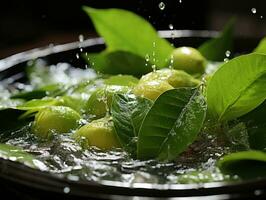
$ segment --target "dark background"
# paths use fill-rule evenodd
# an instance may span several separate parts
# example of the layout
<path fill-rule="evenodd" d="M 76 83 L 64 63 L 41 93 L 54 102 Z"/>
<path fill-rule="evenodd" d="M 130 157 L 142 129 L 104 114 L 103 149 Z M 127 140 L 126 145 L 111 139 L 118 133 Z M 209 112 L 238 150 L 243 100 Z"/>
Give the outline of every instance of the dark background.
<path fill-rule="evenodd" d="M 81 5 L 87 5 L 98 8 L 107 8 L 116 7 L 131 10 L 136 13 L 141 15 L 153 24 L 157 30 L 169 29 L 169 24 L 173 24 L 174 29 L 194 29 L 198 30 L 202 29 L 221 30 L 223 26 L 232 16 L 236 16 L 238 20 L 235 33 L 238 37 L 263 37 L 266 33 L 266 0 L 251 0 L 253 1 L 244 0 L 180 0 L 163 0 L 64 0 L 46 0 L 42 1 L 36 0 L 1 0 L 0 7 L 0 58 L 22 51 L 36 47 L 48 45 L 52 43 L 57 44 L 78 40 L 78 35 L 83 34 L 86 38 L 96 36 L 93 27 L 88 17 L 81 9 Z M 165 9 L 161 10 L 158 6 L 160 2 L 165 2 Z M 251 12 L 252 7 L 257 9 L 255 14 Z"/>

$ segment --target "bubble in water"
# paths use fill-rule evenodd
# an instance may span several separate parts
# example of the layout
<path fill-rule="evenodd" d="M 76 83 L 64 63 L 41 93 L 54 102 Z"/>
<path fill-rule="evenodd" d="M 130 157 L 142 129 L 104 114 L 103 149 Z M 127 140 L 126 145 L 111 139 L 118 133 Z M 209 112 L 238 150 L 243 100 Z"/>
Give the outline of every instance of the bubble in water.
<path fill-rule="evenodd" d="M 228 49 L 225 53 L 226 57 L 230 57 L 231 53 Z"/>
<path fill-rule="evenodd" d="M 165 8 L 165 3 L 164 2 L 160 2 L 159 4 L 159 8 L 162 10 L 166 9 Z"/>
<path fill-rule="evenodd" d="M 174 26 L 173 28 L 173 24 L 169 24 L 169 29 L 172 30 L 173 30 Z"/>
<path fill-rule="evenodd" d="M 79 36 L 79 41 L 82 42 L 84 41 L 84 37 L 81 33 Z"/>
<path fill-rule="evenodd" d="M 256 8 L 252 8 L 251 11 L 253 14 L 256 14 L 257 11 Z"/>

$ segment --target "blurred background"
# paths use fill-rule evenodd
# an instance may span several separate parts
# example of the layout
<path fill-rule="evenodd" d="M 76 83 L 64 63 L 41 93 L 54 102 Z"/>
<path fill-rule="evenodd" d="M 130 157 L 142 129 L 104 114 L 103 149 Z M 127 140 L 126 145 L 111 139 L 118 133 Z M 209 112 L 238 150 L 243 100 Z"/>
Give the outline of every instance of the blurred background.
<path fill-rule="evenodd" d="M 11 0 L 5 1 L 3 0 L 0 5 L 0 59 L 25 50 L 51 44 L 59 44 L 78 40 L 78 36 L 81 34 L 87 38 L 97 36 L 88 17 L 81 9 L 82 5 L 86 5 L 98 8 L 109 8 L 113 7 L 127 9 L 141 15 L 154 25 L 157 30 L 169 29 L 171 23 L 175 29 L 187 29 L 200 30 L 204 29 L 215 30 L 221 30 L 226 22 L 233 16 L 237 16 L 237 21 L 235 33 L 237 37 L 251 37 L 260 38 L 266 35 L 266 0 L 254 0 L 250 1 L 238 0 L 162 0 L 159 1 L 155 0 L 65 0 L 67 1 L 53 0 L 38 1 L 30 0 Z"/>

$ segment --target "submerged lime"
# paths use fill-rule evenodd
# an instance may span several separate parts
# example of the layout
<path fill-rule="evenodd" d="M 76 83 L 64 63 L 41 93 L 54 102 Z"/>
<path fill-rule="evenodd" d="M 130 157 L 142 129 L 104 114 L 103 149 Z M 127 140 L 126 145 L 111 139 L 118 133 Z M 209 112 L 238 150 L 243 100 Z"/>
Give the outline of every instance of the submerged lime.
<path fill-rule="evenodd" d="M 33 132 L 38 136 L 43 138 L 47 138 L 48 136 L 54 132 L 57 133 L 64 133 L 68 132 L 72 129 L 78 128 L 77 127 L 81 118 L 79 114 L 74 110 L 68 107 L 60 106 L 51 106 L 42 109 L 35 115 L 35 119 L 33 125 Z"/>
<path fill-rule="evenodd" d="M 75 134 L 74 136 L 77 140 L 84 139 L 89 146 L 95 146 L 101 149 L 107 150 L 112 148 L 119 147 L 120 147 L 117 136 L 116 136 L 113 123 L 111 119 L 107 117 L 96 120 L 95 120 L 86 125 L 82 126 Z"/>

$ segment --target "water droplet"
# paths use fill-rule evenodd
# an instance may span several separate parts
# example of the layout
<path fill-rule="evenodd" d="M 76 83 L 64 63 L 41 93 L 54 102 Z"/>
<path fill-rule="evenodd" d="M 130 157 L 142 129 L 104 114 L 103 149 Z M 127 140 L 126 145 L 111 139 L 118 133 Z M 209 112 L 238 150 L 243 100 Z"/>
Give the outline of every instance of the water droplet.
<path fill-rule="evenodd" d="M 169 68 L 172 69 L 173 69 L 174 58 L 173 55 L 171 55 L 170 60 Z"/>
<path fill-rule="evenodd" d="M 145 55 L 145 59 L 148 63 L 150 59 L 150 56 L 147 54 Z"/>
<path fill-rule="evenodd" d="M 264 193 L 263 192 L 262 190 L 255 190 L 254 193 L 257 197 L 258 196 Z"/>
<path fill-rule="evenodd" d="M 156 65 L 152 64 L 154 65 L 151 66 L 154 73 L 156 70 Z"/>
<path fill-rule="evenodd" d="M 228 58 L 224 58 L 224 62 L 228 62 L 230 60 Z"/>
<path fill-rule="evenodd" d="M 159 5 L 160 10 L 164 10 L 165 8 L 165 3 L 164 2 L 160 2 Z"/>
<path fill-rule="evenodd" d="M 68 187 L 64 187 L 63 192 L 67 194 L 68 193 L 70 192 L 70 188 Z"/>
<path fill-rule="evenodd" d="M 80 58 L 78 53 L 76 53 L 76 58 L 79 59 Z"/>
<path fill-rule="evenodd" d="M 169 29 L 172 30 L 173 30 L 174 26 L 173 28 L 173 24 L 169 24 Z"/>
<path fill-rule="evenodd" d="M 228 49 L 225 53 L 226 57 L 230 57 L 231 53 Z"/>
<path fill-rule="evenodd" d="M 252 8 L 251 11 L 253 14 L 256 14 L 257 11 L 256 8 Z"/>
<path fill-rule="evenodd" d="M 79 179 L 79 177 L 74 175 L 69 174 L 68 177 L 67 175 L 68 180 L 74 181 L 78 181 Z"/>
<path fill-rule="evenodd" d="M 79 41 L 82 42 L 84 41 L 84 37 L 81 33 L 79 36 Z"/>
<path fill-rule="evenodd" d="M 80 52 L 83 52 L 83 48 L 79 48 Z"/>

